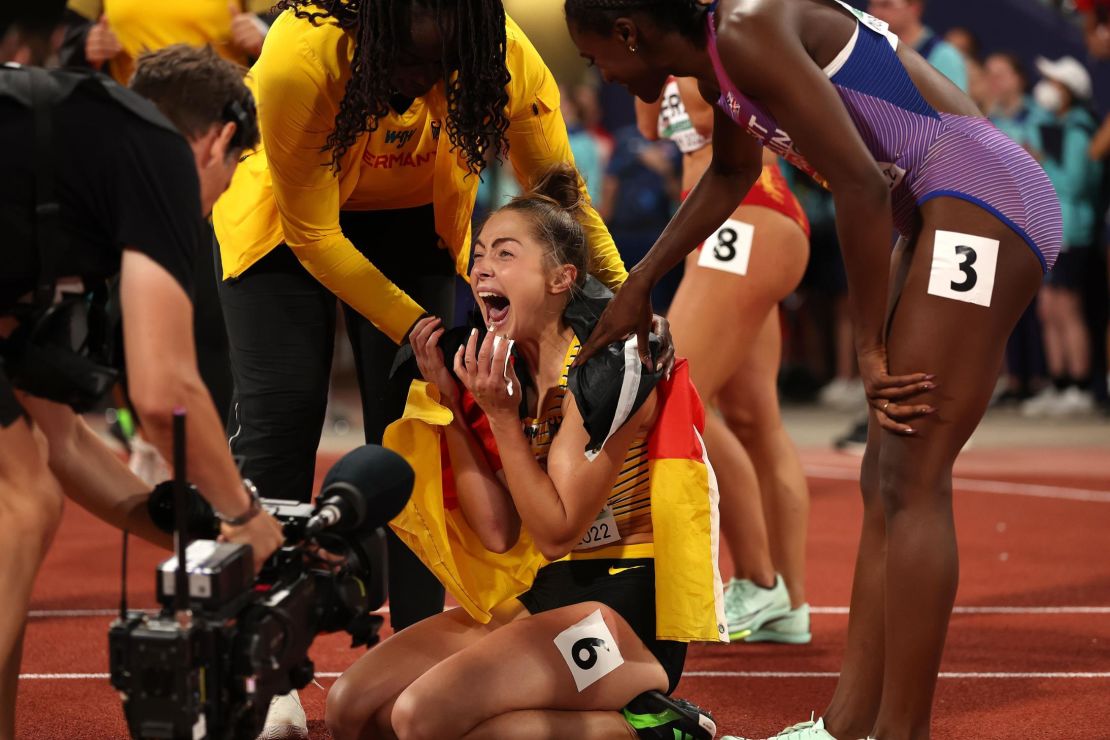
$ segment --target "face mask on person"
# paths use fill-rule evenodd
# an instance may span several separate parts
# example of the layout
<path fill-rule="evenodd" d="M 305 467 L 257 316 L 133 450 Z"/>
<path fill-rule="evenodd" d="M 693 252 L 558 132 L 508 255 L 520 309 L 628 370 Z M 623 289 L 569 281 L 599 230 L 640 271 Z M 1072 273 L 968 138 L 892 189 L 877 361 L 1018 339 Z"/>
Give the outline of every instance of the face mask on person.
<path fill-rule="evenodd" d="M 1058 86 L 1046 80 L 1042 80 L 1035 85 L 1033 91 L 1033 96 L 1036 103 L 1042 108 L 1051 113 L 1058 113 L 1064 104 L 1064 95 Z"/>

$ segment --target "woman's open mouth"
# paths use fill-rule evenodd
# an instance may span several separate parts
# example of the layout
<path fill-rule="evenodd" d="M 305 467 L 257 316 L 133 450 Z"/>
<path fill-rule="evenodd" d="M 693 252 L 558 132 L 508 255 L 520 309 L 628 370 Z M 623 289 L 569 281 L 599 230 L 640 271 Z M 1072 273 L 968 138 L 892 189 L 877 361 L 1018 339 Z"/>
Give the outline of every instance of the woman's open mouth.
<path fill-rule="evenodd" d="M 492 291 L 485 290 L 479 292 L 479 296 L 486 308 L 486 315 L 490 326 L 496 329 L 502 325 L 507 321 L 511 308 L 509 299 L 505 296 L 499 293 Z"/>

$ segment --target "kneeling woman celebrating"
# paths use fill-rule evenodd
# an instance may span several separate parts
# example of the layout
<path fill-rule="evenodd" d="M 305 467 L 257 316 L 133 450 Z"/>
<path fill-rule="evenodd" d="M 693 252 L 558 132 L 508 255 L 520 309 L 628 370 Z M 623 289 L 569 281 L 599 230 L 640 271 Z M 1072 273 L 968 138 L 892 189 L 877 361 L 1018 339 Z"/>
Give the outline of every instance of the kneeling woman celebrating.
<path fill-rule="evenodd" d="M 406 456 L 418 474 L 413 500 L 393 525 L 400 537 L 424 560 L 462 606 L 412 625 L 369 652 L 342 676 L 328 696 L 327 722 L 335 738 L 713 738 L 712 718 L 686 702 L 666 698 L 681 676 L 688 641 L 726 641 L 717 564 L 716 488 L 699 437 L 703 412 L 681 360 L 668 378 L 647 371 L 637 357 L 636 340 L 615 344 L 582 367 L 569 368 L 606 300 L 587 276 L 585 235 L 576 217 L 581 197 L 574 168 L 561 164 L 538 181 L 534 190 L 492 215 L 474 243 L 471 283 L 487 330 L 445 331 L 437 318 L 424 319 L 411 334 L 412 350 L 425 383 L 414 382 L 404 417 L 387 431 L 386 443 Z"/>

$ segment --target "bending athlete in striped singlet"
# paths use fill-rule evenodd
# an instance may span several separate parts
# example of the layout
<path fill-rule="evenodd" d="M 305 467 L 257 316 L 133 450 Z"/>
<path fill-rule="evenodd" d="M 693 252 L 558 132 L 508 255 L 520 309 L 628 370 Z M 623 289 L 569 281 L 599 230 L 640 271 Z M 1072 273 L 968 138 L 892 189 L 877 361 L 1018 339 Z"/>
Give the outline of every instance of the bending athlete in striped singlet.
<path fill-rule="evenodd" d="M 1056 258 L 1062 239 L 1060 208 L 1050 183 L 1036 161 L 981 117 L 973 102 L 888 31 L 884 23 L 835 0 L 726 0 L 706 6 L 694 0 L 565 0 L 569 29 L 583 56 L 643 100 L 657 99 L 669 75 L 697 78 L 703 98 L 716 104 L 712 163 L 649 254 L 637 266 L 580 354 L 580 362 L 614 339 L 646 326 L 650 285 L 719 226 L 760 172 L 759 145 L 766 146 L 827 185 L 833 194 L 846 267 L 859 365 L 871 408 L 869 438 L 861 475 L 865 517 L 854 581 L 845 659 L 833 700 L 819 720 L 793 727 L 786 738 L 873 737 L 889 740 L 928 737 L 935 682 L 958 579 L 951 478 L 953 462 L 987 407 L 1001 363 L 1006 339 Z M 901 237 L 892 255 L 889 246 L 896 227 Z"/>

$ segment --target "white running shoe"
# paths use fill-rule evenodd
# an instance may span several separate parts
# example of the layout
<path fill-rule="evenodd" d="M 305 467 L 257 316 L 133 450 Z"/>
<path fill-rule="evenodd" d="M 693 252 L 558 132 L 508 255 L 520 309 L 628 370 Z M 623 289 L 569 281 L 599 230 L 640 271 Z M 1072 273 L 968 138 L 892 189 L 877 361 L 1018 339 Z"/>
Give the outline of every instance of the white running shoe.
<path fill-rule="evenodd" d="M 824 729 L 823 718 L 819 718 L 814 721 L 811 714 L 811 720 L 794 725 L 786 729 L 766 740 L 837 740 Z M 720 740 L 746 740 L 748 739 L 736 736 L 725 736 Z"/>
<path fill-rule="evenodd" d="M 866 395 L 861 381 L 857 378 L 848 379 L 836 378 L 821 388 L 818 394 L 818 401 L 823 406 L 845 411 L 855 411 L 864 407 L 866 400 Z"/>
<path fill-rule="evenodd" d="M 130 440 L 131 452 L 128 463 L 129 469 L 141 480 L 149 486 L 153 487 L 164 481 L 169 480 L 171 474 L 167 463 L 160 453 L 158 449 L 144 439 L 139 434 L 135 434 Z"/>
<path fill-rule="evenodd" d="M 791 611 L 790 598 L 781 575 L 776 574 L 775 585 L 771 588 L 763 588 L 748 579 L 731 578 L 725 596 L 725 612 L 731 640 L 739 640 L 760 629 L 769 622 L 788 615 Z"/>
<path fill-rule="evenodd" d="M 810 608 L 808 604 L 803 604 L 796 609 L 792 609 L 784 616 L 765 622 L 761 627 L 752 630 L 751 634 L 744 638 L 744 642 L 773 642 L 789 644 L 807 644 L 811 642 L 812 636 L 810 630 Z"/>
<path fill-rule="evenodd" d="M 297 691 L 293 690 L 289 694 L 273 696 L 266 718 L 264 728 L 256 740 L 306 740 L 309 736 L 306 717 Z"/>
<path fill-rule="evenodd" d="M 1044 388 L 1035 395 L 1022 403 L 1021 408 L 1022 415 L 1029 418 L 1040 418 L 1051 414 L 1053 410 L 1059 403 L 1062 394 L 1053 386 L 1049 385 Z"/>
<path fill-rule="evenodd" d="M 1056 417 L 1071 417 L 1088 415 L 1093 413 L 1095 409 L 1095 402 L 1093 394 L 1089 391 L 1083 390 L 1076 386 L 1070 386 L 1060 394 L 1055 405 L 1048 410 L 1049 415 Z"/>

